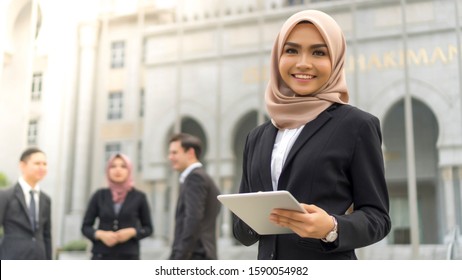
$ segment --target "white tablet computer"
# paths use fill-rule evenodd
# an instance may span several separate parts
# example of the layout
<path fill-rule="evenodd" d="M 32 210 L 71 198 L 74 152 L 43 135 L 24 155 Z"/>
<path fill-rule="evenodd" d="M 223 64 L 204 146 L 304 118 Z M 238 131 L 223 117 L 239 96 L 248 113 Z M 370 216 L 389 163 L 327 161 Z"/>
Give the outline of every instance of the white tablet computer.
<path fill-rule="evenodd" d="M 293 231 L 287 228 L 281 227 L 272 223 L 269 219 L 271 211 L 276 208 L 293 210 L 302 212 L 306 212 L 304 209 L 299 203 L 288 191 L 273 191 L 269 192 L 261 192 L 221 195 L 217 196 L 218 200 L 260 235 L 293 233 Z"/>

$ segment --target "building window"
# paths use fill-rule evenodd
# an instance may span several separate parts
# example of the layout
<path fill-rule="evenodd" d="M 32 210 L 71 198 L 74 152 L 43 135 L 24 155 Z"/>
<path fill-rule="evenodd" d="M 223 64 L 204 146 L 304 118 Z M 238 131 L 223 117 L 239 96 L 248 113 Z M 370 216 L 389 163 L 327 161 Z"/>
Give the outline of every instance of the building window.
<path fill-rule="evenodd" d="M 27 141 L 28 145 L 37 145 L 38 127 L 38 121 L 36 120 L 31 120 L 29 121 L 28 132 L 28 136 Z"/>
<path fill-rule="evenodd" d="M 111 47 L 111 68 L 122 68 L 124 67 L 125 47 L 125 42 L 123 41 L 115 41 L 117 42 L 112 42 Z"/>
<path fill-rule="evenodd" d="M 121 119 L 123 115 L 123 96 L 122 92 L 112 92 L 109 94 L 108 101 L 108 113 L 107 117 L 109 121 L 110 120 Z"/>
<path fill-rule="evenodd" d="M 144 89 L 142 89 L 140 90 L 139 103 L 139 115 L 140 117 L 144 117 L 145 101 L 145 94 Z"/>
<path fill-rule="evenodd" d="M 117 153 L 120 153 L 121 151 L 121 143 L 119 142 L 112 142 L 110 143 L 106 143 L 105 148 L 104 166 L 106 166 L 106 164 L 111 156 L 112 156 Z"/>
<path fill-rule="evenodd" d="M 41 99 L 42 85 L 42 73 L 34 73 L 33 76 L 32 81 L 31 100 L 34 101 L 38 101 Z"/>
<path fill-rule="evenodd" d="M 286 0 L 287 6 L 291 6 L 300 5 L 304 4 L 304 0 L 288 0 L 287 1 Z"/>

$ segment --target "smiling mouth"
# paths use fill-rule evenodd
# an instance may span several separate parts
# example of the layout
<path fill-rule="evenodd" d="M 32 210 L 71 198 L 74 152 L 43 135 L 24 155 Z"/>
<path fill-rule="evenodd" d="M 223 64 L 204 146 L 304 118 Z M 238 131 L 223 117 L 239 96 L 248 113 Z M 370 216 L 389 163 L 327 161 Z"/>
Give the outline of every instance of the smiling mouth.
<path fill-rule="evenodd" d="M 293 74 L 292 76 L 298 79 L 310 80 L 316 77 L 312 75 L 302 74 Z"/>

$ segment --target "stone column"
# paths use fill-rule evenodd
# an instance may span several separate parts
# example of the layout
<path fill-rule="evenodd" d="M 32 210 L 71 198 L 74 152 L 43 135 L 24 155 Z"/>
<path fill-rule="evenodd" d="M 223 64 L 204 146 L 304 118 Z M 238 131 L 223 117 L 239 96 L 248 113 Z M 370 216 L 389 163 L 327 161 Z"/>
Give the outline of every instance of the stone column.
<path fill-rule="evenodd" d="M 169 206 L 167 211 L 164 216 L 168 218 L 168 224 L 167 222 L 168 228 L 165 230 L 166 234 L 166 239 L 169 246 L 173 243 L 175 226 L 175 221 L 176 217 L 175 217 L 178 198 L 179 196 L 179 177 L 177 172 L 169 176 L 167 176 L 169 192 L 169 197 L 166 199 L 169 199 Z"/>
<path fill-rule="evenodd" d="M 231 214 L 229 210 L 229 209 L 222 205 L 222 222 L 220 226 L 221 235 L 220 242 L 228 245 L 232 244 L 233 237 L 232 232 L 232 223 Z M 222 179 L 222 188 L 223 194 L 228 194 L 230 193 L 232 189 L 232 185 L 233 181 L 231 177 L 227 177 Z"/>
<path fill-rule="evenodd" d="M 79 29 L 79 48 L 80 52 L 78 73 L 79 77 L 78 84 L 79 89 L 77 98 L 75 122 L 74 164 L 72 185 L 71 212 L 67 219 L 67 241 L 80 238 L 80 227 L 84 211 L 87 204 L 86 197 L 87 192 L 90 188 L 91 176 L 90 172 L 92 165 L 90 158 L 92 148 L 91 143 L 93 116 L 93 105 L 95 86 L 95 67 L 96 51 L 98 40 L 99 23 L 96 21 L 82 23 Z"/>
<path fill-rule="evenodd" d="M 168 221 L 167 221 L 165 213 L 165 199 L 167 187 L 165 180 L 161 179 L 159 180 L 149 181 L 148 185 L 149 185 L 148 199 L 151 207 L 151 216 L 153 224 L 154 234 L 148 238 L 142 239 L 140 245 L 141 255 L 141 259 L 167 259 L 170 253 L 170 248 L 167 244 L 166 239 L 166 229 Z"/>
<path fill-rule="evenodd" d="M 460 205 L 461 206 L 458 208 L 462 210 L 462 166 L 459 166 L 458 169 L 459 188 L 459 198 L 458 205 Z M 462 216 L 461 214 L 459 222 L 457 223 L 459 226 L 459 234 L 462 235 Z M 462 238 L 460 239 L 461 241 L 462 239 Z"/>
<path fill-rule="evenodd" d="M 167 221 L 167 216 L 165 211 L 165 207 L 167 187 L 165 180 L 159 180 L 154 182 L 154 216 L 155 234 L 155 238 L 157 242 L 162 242 L 162 245 L 166 245 L 165 242 L 168 236 L 168 225 L 171 224 L 171 221 Z"/>
<path fill-rule="evenodd" d="M 2 87 L 2 75 L 4 66 L 4 57 L 10 54 L 7 53 L 6 44 L 7 44 L 5 39 L 4 39 L 0 41 L 0 90 Z M 0 3 L 0 14 L 1 18 L 6 19 L 7 17 L 8 6 L 5 1 L 4 1 Z M 4 31 L 4 23 L 0 23 L 0 38 L 5 38 L 10 41 L 10 38 L 7 38 Z"/>
<path fill-rule="evenodd" d="M 445 206 L 446 226 L 445 231 L 446 229 L 446 234 L 453 230 L 456 224 L 455 200 L 454 193 L 454 185 L 453 166 L 446 166 L 442 168 L 442 174 L 444 190 Z"/>

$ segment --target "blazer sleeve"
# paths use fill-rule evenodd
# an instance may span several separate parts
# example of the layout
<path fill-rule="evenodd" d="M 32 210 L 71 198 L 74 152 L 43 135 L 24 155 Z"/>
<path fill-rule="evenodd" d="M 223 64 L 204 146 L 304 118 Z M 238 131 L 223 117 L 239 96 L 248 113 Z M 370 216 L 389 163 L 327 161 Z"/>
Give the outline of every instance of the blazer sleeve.
<path fill-rule="evenodd" d="M 44 223 L 43 234 L 44 244 L 45 242 L 46 258 L 49 260 L 53 259 L 52 258 L 52 246 L 51 225 L 51 201 L 50 197 L 44 195 L 43 197 L 46 201 L 47 208 L 46 218 L 46 222 Z"/>
<path fill-rule="evenodd" d="M 260 235 L 256 232 L 249 226 L 234 214 L 232 214 L 233 222 L 233 234 L 236 239 L 246 246 L 250 246 L 259 241 Z M 246 193 L 250 192 L 250 188 L 248 183 L 247 170 L 247 158 L 249 150 L 250 140 L 250 133 L 247 137 L 244 152 L 243 167 L 243 171 L 240 186 L 239 193 Z"/>
<path fill-rule="evenodd" d="M 3 227 L 3 223 L 9 199 L 11 196 L 13 188 L 11 188 L 4 190 L 0 190 L 0 227 Z"/>
<path fill-rule="evenodd" d="M 98 216 L 98 211 L 99 207 L 98 202 L 98 196 L 102 192 L 98 191 L 93 194 L 93 195 L 89 202 L 84 216 L 82 225 L 81 230 L 82 234 L 87 238 L 92 241 L 96 241 L 95 236 L 96 229 L 94 228 L 94 224 L 96 219 Z"/>
<path fill-rule="evenodd" d="M 351 160 L 349 172 L 352 187 L 354 211 L 350 214 L 342 215 L 335 215 L 338 222 L 338 227 L 339 237 L 335 244 L 322 244 L 327 248 L 337 251 L 349 250 L 370 245 L 384 238 L 389 232 L 391 228 L 391 221 L 388 213 L 389 209 L 389 197 L 384 172 L 384 164 L 381 146 L 382 140 L 379 121 L 377 118 L 372 116 L 362 124 L 359 130 Z"/>
<path fill-rule="evenodd" d="M 11 188 L 4 190 L 0 190 L 0 228 L 3 227 L 3 223 L 8 203 L 13 191 L 12 192 L 13 188 Z M 4 240 L 0 239 L 0 259 L 2 259 L 2 245 L 3 241 Z"/>
<path fill-rule="evenodd" d="M 139 211 L 138 215 L 140 220 L 140 224 L 136 229 L 137 234 L 136 235 L 136 239 L 140 240 L 153 234 L 153 226 L 152 224 L 150 208 L 145 194 L 140 192 L 141 196 Z"/>

